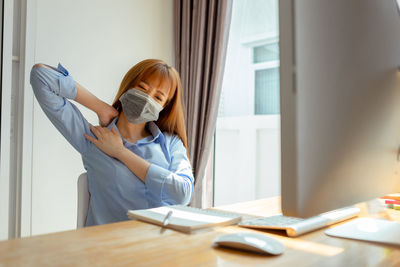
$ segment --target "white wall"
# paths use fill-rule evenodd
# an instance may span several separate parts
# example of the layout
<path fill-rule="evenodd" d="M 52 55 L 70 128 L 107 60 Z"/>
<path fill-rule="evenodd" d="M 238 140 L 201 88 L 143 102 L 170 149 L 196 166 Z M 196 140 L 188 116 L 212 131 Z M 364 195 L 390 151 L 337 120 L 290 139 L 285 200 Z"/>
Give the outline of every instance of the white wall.
<path fill-rule="evenodd" d="M 215 206 L 223 205 L 280 195 L 280 115 L 261 115 L 257 116 L 235 116 L 218 118 L 216 128 L 215 166 L 214 203 Z"/>
<path fill-rule="evenodd" d="M 111 104 L 123 77 L 130 67 L 139 61 L 146 58 L 161 58 L 171 65 L 173 61 L 173 0 L 121 0 L 111 1 L 87 0 L 83 1 L 75 0 L 66 1 L 56 0 L 37 0 L 36 22 L 35 63 L 44 63 L 56 66 L 60 61 L 75 79 L 100 98 Z M 74 229 L 76 225 L 76 205 L 77 201 L 76 184 L 78 175 L 84 171 L 80 155 L 64 139 L 51 124 L 35 100 L 34 108 L 33 133 L 32 204 L 32 234 L 39 234 L 70 229 Z M 84 116 L 92 123 L 97 124 L 97 116 L 92 112 L 81 107 Z"/>

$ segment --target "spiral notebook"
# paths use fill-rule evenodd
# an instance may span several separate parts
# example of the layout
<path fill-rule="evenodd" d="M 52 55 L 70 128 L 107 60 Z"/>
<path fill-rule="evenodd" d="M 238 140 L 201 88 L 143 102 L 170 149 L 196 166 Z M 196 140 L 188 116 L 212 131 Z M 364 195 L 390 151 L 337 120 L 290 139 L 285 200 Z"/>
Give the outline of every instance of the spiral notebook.
<path fill-rule="evenodd" d="M 135 219 L 162 226 L 165 218 L 169 211 L 172 211 L 168 224 L 165 227 L 184 232 L 190 232 L 194 230 L 211 227 L 237 224 L 242 219 L 241 215 L 221 211 L 200 209 L 181 205 L 175 205 L 171 206 L 166 206 L 149 209 L 135 210 L 129 210 L 127 214 L 130 219 Z"/>

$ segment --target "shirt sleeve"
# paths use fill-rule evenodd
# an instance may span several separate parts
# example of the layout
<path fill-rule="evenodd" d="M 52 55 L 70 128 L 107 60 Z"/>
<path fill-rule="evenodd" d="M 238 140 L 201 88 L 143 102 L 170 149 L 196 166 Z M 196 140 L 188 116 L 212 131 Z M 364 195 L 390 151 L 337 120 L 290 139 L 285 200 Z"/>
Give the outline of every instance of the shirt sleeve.
<path fill-rule="evenodd" d="M 87 121 L 76 106 L 67 99 L 75 99 L 77 94 L 77 89 L 73 79 L 65 68 L 59 63 L 57 68 L 45 65 L 53 69 L 49 69 L 44 67 L 33 67 L 30 74 L 30 81 L 36 98 L 45 114 L 49 118 L 52 123 L 58 130 L 77 151 L 83 154 L 88 150 L 89 142 L 84 136 L 85 133 L 90 134 L 90 129 Z"/>
<path fill-rule="evenodd" d="M 194 179 L 191 164 L 187 157 L 185 148 L 180 138 L 176 136 L 171 142 L 171 153 L 172 157 L 169 170 L 154 164 L 151 164 L 147 173 L 145 183 L 149 191 L 151 191 L 154 196 L 159 196 L 161 202 L 167 205 L 174 205 L 179 204 L 186 205 L 190 203 L 193 191 Z"/>

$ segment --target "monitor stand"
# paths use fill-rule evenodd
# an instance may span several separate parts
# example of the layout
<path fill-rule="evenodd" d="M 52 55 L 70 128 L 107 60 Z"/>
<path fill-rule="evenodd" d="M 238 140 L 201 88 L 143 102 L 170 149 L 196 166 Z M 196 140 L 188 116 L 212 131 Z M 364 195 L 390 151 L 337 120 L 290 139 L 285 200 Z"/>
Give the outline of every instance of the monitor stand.
<path fill-rule="evenodd" d="M 358 218 L 345 223 L 338 226 L 333 227 L 325 231 L 326 234 L 330 236 L 368 241 L 400 246 L 400 223 L 383 219 L 371 218 Z"/>

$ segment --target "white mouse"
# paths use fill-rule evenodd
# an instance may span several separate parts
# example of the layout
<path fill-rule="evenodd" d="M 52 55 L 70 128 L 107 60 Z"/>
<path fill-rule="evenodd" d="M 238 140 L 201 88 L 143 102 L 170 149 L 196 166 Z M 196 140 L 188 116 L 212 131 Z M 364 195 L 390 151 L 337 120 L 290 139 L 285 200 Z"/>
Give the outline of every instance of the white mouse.
<path fill-rule="evenodd" d="M 213 242 L 215 244 L 226 247 L 230 247 L 255 252 L 266 254 L 277 255 L 284 253 L 285 248 L 283 244 L 277 240 L 266 235 L 254 233 L 246 232 L 242 232 L 240 233 L 227 234 L 220 236 L 216 237 Z"/>

